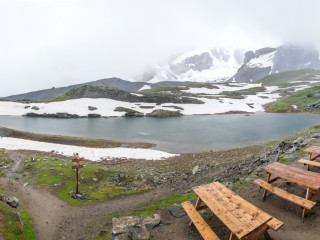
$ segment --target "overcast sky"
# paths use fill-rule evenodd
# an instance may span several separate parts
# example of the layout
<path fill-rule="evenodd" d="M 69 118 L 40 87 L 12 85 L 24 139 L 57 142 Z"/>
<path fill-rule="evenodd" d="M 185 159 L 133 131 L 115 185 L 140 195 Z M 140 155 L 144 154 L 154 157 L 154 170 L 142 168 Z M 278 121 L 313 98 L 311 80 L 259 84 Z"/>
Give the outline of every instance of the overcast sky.
<path fill-rule="evenodd" d="M 63 86 L 110 77 L 118 77 L 129 80 L 147 68 L 163 61 L 173 54 L 201 47 L 212 47 L 220 45 L 229 45 L 243 47 L 247 49 L 254 49 L 267 46 L 276 46 L 286 41 L 312 42 L 319 47 L 320 39 L 320 1 L 278 0 L 270 1 L 246 0 L 106 0 L 0 0 L 0 96 L 4 96 L 47 88 Z"/>

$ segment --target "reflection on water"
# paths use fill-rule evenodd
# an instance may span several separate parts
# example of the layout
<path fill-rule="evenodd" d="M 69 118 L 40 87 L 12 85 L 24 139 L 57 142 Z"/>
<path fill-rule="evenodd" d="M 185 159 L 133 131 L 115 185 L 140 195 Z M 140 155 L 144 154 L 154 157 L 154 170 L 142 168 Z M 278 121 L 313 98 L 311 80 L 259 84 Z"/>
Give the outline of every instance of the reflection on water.
<path fill-rule="evenodd" d="M 320 123 L 320 117 L 316 115 L 306 114 L 286 114 L 264 113 L 257 113 L 249 116 L 240 114 L 224 115 L 189 116 L 166 118 L 123 118 L 125 117 L 113 118 L 89 119 L 85 118 L 75 119 L 56 119 L 0 116 L 0 126 L 38 133 L 54 134 L 125 141 L 140 141 L 151 142 L 157 144 L 156 149 L 172 152 L 195 152 L 226 149 L 236 147 L 241 147 L 283 138 L 308 127 Z"/>

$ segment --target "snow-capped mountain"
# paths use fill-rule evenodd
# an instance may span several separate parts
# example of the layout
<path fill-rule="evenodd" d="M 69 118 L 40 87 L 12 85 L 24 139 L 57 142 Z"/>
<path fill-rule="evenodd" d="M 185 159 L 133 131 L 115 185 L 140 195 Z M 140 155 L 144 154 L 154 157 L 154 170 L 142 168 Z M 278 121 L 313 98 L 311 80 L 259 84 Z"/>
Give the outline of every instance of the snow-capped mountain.
<path fill-rule="evenodd" d="M 183 82 L 187 81 L 194 82 L 210 82 L 225 81 L 234 75 L 242 64 L 244 56 L 244 50 L 238 49 L 231 49 L 219 48 L 209 49 L 198 49 L 183 54 L 175 58 L 169 62 L 163 65 L 159 65 L 144 74 L 141 80 L 142 81 L 150 83 L 155 83 L 165 81 L 176 81 Z"/>
<path fill-rule="evenodd" d="M 225 81 L 246 82 L 253 82 L 274 73 L 307 68 L 320 69 L 319 51 L 314 47 L 309 45 L 295 45 L 287 43 L 279 47 L 275 48 L 268 47 L 246 52 L 238 48 L 226 49 L 228 48 L 198 49 L 183 54 L 174 58 L 163 65 L 159 65 L 144 73 L 139 80 L 144 82 L 153 83 L 166 81 L 191 82 L 221 82 Z"/>
<path fill-rule="evenodd" d="M 311 46 L 294 45 L 289 43 L 287 43 L 277 48 L 264 48 L 254 51 L 256 52 L 250 51 L 245 53 L 244 61 L 242 65 L 237 72 L 233 77 L 229 79 L 230 81 L 241 82 L 250 82 L 258 80 L 271 74 L 281 72 L 293 70 L 310 68 L 315 69 L 320 69 L 319 51 L 315 47 Z"/>

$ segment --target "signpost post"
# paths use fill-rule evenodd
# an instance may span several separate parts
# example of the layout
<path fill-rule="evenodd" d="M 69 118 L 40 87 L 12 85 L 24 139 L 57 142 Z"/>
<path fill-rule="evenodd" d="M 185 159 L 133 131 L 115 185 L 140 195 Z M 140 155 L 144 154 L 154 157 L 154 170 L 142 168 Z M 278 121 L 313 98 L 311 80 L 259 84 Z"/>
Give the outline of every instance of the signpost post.
<path fill-rule="evenodd" d="M 78 154 L 73 154 L 73 158 L 74 157 L 71 161 L 75 163 L 75 166 L 71 166 L 73 167 L 71 168 L 76 170 L 76 192 L 74 193 L 79 194 L 78 185 L 79 181 L 78 177 L 79 179 L 79 168 L 84 168 L 85 165 L 81 164 L 80 165 L 80 161 L 84 161 L 84 158 L 80 158 Z"/>

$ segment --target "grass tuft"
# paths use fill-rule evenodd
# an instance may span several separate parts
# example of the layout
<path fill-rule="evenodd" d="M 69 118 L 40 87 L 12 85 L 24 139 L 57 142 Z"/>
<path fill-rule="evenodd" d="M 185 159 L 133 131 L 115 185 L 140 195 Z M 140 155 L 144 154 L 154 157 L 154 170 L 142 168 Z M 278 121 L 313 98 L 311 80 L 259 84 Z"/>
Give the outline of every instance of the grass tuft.
<path fill-rule="evenodd" d="M 50 188 L 54 194 L 58 195 L 61 199 L 66 201 L 72 205 L 81 205 L 98 201 L 103 201 L 115 197 L 144 191 L 142 189 L 130 190 L 124 187 L 117 186 L 110 182 L 110 178 L 114 176 L 117 173 L 108 170 L 100 166 L 92 164 L 85 164 L 85 167 L 80 169 L 79 178 L 79 191 L 85 194 L 87 200 L 81 200 L 72 198 L 69 196 L 69 192 L 75 191 L 75 171 L 70 168 L 75 165 L 70 161 L 52 158 L 34 157 L 38 160 L 36 162 L 26 161 L 25 164 L 25 168 L 31 181 L 30 183 L 36 185 Z M 130 182 L 128 182 L 127 186 L 130 186 Z"/>
<path fill-rule="evenodd" d="M 35 234 L 33 228 L 32 220 L 30 216 L 26 210 L 24 209 L 20 209 L 19 212 L 21 216 L 24 225 L 23 229 L 19 219 L 19 218 L 16 212 L 16 209 L 14 209 L 2 202 L 0 202 L 0 211 L 3 215 L 4 217 L 5 218 L 0 220 L 4 222 L 4 229 L 0 229 L 4 234 L 6 240 L 15 240 L 19 239 L 24 240 L 31 240 L 35 239 Z"/>

